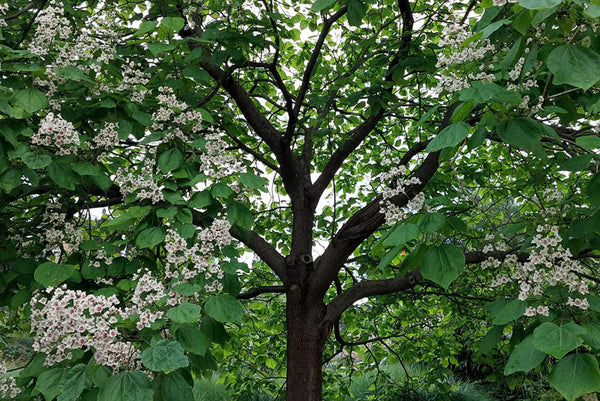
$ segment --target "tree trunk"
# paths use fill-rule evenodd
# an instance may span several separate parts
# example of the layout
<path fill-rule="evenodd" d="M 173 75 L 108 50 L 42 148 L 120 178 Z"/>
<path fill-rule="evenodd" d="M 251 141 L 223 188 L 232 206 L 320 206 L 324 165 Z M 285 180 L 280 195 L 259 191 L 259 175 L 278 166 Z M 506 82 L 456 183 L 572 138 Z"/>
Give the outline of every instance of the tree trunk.
<path fill-rule="evenodd" d="M 299 286 L 294 283 L 288 292 L 287 297 L 286 315 L 287 327 L 287 370 L 286 401 L 322 401 L 322 361 L 324 345 L 328 335 L 328 331 L 324 326 L 323 320 L 325 305 L 321 303 L 307 304 L 306 299 Z"/>

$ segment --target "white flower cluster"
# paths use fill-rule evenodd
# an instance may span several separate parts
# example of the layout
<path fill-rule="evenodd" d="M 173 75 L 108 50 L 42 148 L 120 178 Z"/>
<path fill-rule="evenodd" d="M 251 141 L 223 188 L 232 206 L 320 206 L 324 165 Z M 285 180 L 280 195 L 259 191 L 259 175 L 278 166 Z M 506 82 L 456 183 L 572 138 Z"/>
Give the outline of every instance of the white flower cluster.
<path fill-rule="evenodd" d="M 0 13 L 1 13 L 5 14 L 6 12 L 9 8 L 10 7 L 8 3 L 0 3 Z M 0 27 L 7 26 L 7 23 L 4 18 L 0 19 Z"/>
<path fill-rule="evenodd" d="M 403 177 L 407 170 L 405 166 L 400 165 L 392 168 L 381 175 L 381 180 L 385 186 L 380 203 L 381 207 L 380 212 L 385 214 L 386 223 L 391 224 L 395 224 L 399 221 L 405 218 L 407 211 L 393 203 L 393 198 L 401 194 L 405 194 L 405 190 L 410 186 L 422 183 L 417 177 Z M 424 201 L 424 196 L 422 193 L 409 200 L 409 203 L 405 206 L 411 211 L 417 211 L 421 209 Z M 398 162 L 397 158 L 393 159 Z"/>
<path fill-rule="evenodd" d="M 150 80 L 151 76 L 142 69 L 142 65 L 133 61 L 128 61 L 121 66 L 121 70 L 123 78 L 120 83 L 115 89 L 116 92 L 121 92 L 132 91 L 131 101 L 137 103 L 141 103 L 144 99 L 148 91 L 145 87 Z M 106 87 L 101 87 L 102 90 L 110 92 L 112 88 Z"/>
<path fill-rule="evenodd" d="M 73 124 L 63 119 L 60 115 L 56 116 L 50 111 L 41 122 L 38 131 L 32 135 L 31 140 L 33 144 L 47 146 L 54 146 L 58 147 L 57 155 L 62 155 L 73 154 L 77 153 L 78 147 L 80 143 L 79 133 L 76 130 Z"/>
<path fill-rule="evenodd" d="M 493 0 L 493 5 L 496 6 L 502 6 L 508 3 L 516 3 L 519 1 L 517 0 Z"/>
<path fill-rule="evenodd" d="M 66 222 L 66 214 L 57 212 L 52 210 L 60 208 L 60 204 L 53 204 L 48 206 L 42 216 L 43 220 L 42 225 L 47 227 L 43 229 L 43 240 L 46 245 L 45 251 L 50 252 L 55 252 L 60 254 L 60 248 L 68 254 L 79 249 L 80 244 L 84 241 L 83 233 L 71 222 Z"/>
<path fill-rule="evenodd" d="M 469 72 L 460 71 L 460 72 L 451 71 L 451 69 L 462 64 L 483 59 L 488 52 L 495 52 L 496 48 L 490 43 L 488 39 L 482 40 L 475 40 L 465 46 L 464 43 L 471 35 L 463 25 L 457 23 L 444 27 L 438 46 L 451 49 L 450 51 L 440 55 L 436 66 L 441 73 L 437 90 L 435 91 L 440 92 L 444 89 L 451 93 L 470 87 L 470 81 L 479 81 L 490 82 L 495 79 L 495 75 L 481 71 L 476 74 Z"/>
<path fill-rule="evenodd" d="M 54 41 L 57 35 L 61 40 L 67 40 L 72 32 L 68 19 L 64 15 L 64 9 L 58 5 L 56 1 L 52 1 L 49 6 L 42 10 L 36 19 L 37 26 L 35 34 L 32 41 L 27 48 L 35 55 L 47 55 L 51 48 L 51 45 Z"/>
<path fill-rule="evenodd" d="M 7 368 L 4 361 L 0 360 L 0 398 L 13 399 L 19 395 L 21 391 L 17 386 L 15 378 L 11 376 L 10 377 L 6 377 Z"/>
<path fill-rule="evenodd" d="M 136 324 L 137 329 L 140 330 L 146 327 L 149 328 L 153 322 L 162 318 L 164 314 L 161 310 L 153 312 L 151 308 L 154 303 L 161 300 L 166 297 L 166 292 L 164 284 L 153 278 L 150 272 L 146 270 L 144 271 L 139 271 L 134 275 L 133 279 L 138 281 L 131 300 L 132 305 L 125 308 L 123 315 L 124 319 L 136 314 L 138 320 Z M 175 302 L 168 302 L 172 307 L 180 303 L 180 298 L 177 294 L 170 292 L 171 300 L 175 299 Z"/>
<path fill-rule="evenodd" d="M 205 135 L 206 143 L 206 151 L 200 155 L 200 172 L 210 177 L 215 181 L 227 176 L 238 173 L 243 171 L 243 166 L 240 160 L 232 153 L 226 150 L 227 143 L 222 139 L 221 134 L 217 133 L 214 127 L 210 127 L 209 132 Z"/>
<path fill-rule="evenodd" d="M 113 326 L 118 321 L 116 316 L 122 316 L 122 311 L 117 307 L 119 300 L 114 296 L 108 297 L 91 295 L 81 291 L 68 290 L 65 286 L 57 288 L 46 288 L 46 294 L 51 295 L 49 299 L 41 294 L 35 294 L 31 300 L 32 311 L 31 322 L 32 326 L 31 330 L 35 333 L 33 349 L 46 354 L 45 365 L 53 365 L 72 357 L 72 350 L 79 349 L 94 351 L 94 357 L 99 364 L 110 367 L 116 372 L 123 366 L 131 371 L 141 368 L 139 351 L 130 342 L 119 340 L 119 330 Z"/>
<path fill-rule="evenodd" d="M 144 165 L 139 174 L 135 174 L 131 172 L 127 173 L 121 168 L 118 169 L 114 178 L 114 182 L 119 186 L 121 194 L 125 197 L 137 191 L 136 196 L 137 200 L 147 199 L 151 199 L 152 203 L 157 203 L 163 200 L 164 196 L 156 181 L 152 177 L 152 167 L 155 161 L 150 158 L 147 158 Z"/>
<path fill-rule="evenodd" d="M 224 277 L 224 273 L 215 258 L 207 256 L 213 254 L 219 248 L 229 245 L 233 241 L 229 231 L 231 227 L 230 223 L 224 219 L 215 219 L 209 227 L 200 230 L 198 234 L 198 239 L 192 247 L 188 247 L 187 242 L 174 230 L 168 230 L 165 242 L 165 248 L 168 252 L 167 257 L 167 264 L 165 268 L 165 276 L 168 278 L 179 278 L 181 282 L 189 280 L 201 274 L 206 281 L 213 280 L 211 283 L 207 283 L 204 288 L 206 292 L 219 291 L 223 289 L 223 284 L 219 281 Z"/>
<path fill-rule="evenodd" d="M 539 225 L 537 229 L 538 233 L 531 242 L 535 247 L 530 253 L 527 261 L 522 263 L 517 261 L 517 256 L 513 254 L 507 256 L 504 261 L 505 265 L 515 267 L 512 276 L 500 275 L 491 283 L 493 287 L 516 281 L 520 289 L 518 299 L 525 300 L 543 295 L 545 287 L 561 285 L 566 285 L 573 296 L 568 298 L 567 305 L 577 307 L 585 311 L 589 306 L 587 299 L 580 296 L 590 293 L 586 282 L 580 279 L 578 274 L 583 272 L 581 264 L 573 258 L 569 250 L 560 245 L 562 239 L 556 226 Z M 528 307 L 525 313 L 528 317 L 538 314 L 547 315 L 549 310 L 546 306 L 542 305 L 537 307 Z M 500 267 L 500 261 L 487 260 L 486 267 Z"/>
<path fill-rule="evenodd" d="M 118 144 L 119 140 L 118 135 L 118 123 L 105 123 L 104 127 L 92 138 L 92 148 L 101 149 L 110 148 Z"/>
<path fill-rule="evenodd" d="M 192 132 L 199 132 L 202 127 L 202 116 L 200 112 L 192 110 L 188 111 L 184 111 L 189 107 L 187 103 L 178 100 L 173 89 L 166 86 L 157 88 L 159 93 L 157 97 L 158 101 L 161 106 L 158 110 L 154 112 L 152 117 L 153 121 L 152 130 L 166 130 L 168 131 L 163 138 L 163 142 L 176 138 L 186 141 L 187 137 L 181 127 L 192 125 Z"/>

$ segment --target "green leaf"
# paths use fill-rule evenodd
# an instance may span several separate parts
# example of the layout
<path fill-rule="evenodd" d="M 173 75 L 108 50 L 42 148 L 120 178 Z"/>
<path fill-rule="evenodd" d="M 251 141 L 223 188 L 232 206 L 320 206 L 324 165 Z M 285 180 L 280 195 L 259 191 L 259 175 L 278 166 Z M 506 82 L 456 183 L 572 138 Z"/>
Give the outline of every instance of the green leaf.
<path fill-rule="evenodd" d="M 550 322 L 546 322 L 537 327 L 533 333 L 534 339 L 534 346 L 539 350 L 545 353 L 553 356 L 559 359 L 566 355 L 566 354 L 579 346 L 583 343 L 583 339 L 575 336 L 572 332 L 563 326 L 559 326 Z"/>
<path fill-rule="evenodd" d="M 481 341 L 479 348 L 477 351 L 477 355 L 484 355 L 488 354 L 501 339 L 503 334 L 504 326 L 493 326 L 486 334 Z"/>
<path fill-rule="evenodd" d="M 395 246 L 401 245 L 413 239 L 419 235 L 420 231 L 418 226 L 414 224 L 403 224 L 396 227 L 387 237 L 383 242 L 384 245 L 388 245 Z"/>
<path fill-rule="evenodd" d="M 173 372 L 159 379 L 157 385 L 157 389 L 156 391 L 160 401 L 190 401 L 194 400 L 194 396 L 191 385 L 185 380 L 179 372 Z"/>
<path fill-rule="evenodd" d="M 502 141 L 520 148 L 527 151 L 535 151 L 542 147 L 540 144 L 542 133 L 543 132 L 540 124 L 529 118 L 519 118 L 506 121 L 497 127 L 497 132 Z"/>
<path fill-rule="evenodd" d="M 153 56 L 157 56 L 159 54 L 163 52 L 167 52 L 175 49 L 176 45 L 175 44 L 155 43 L 151 43 L 147 45 L 150 52 L 151 52 Z"/>
<path fill-rule="evenodd" d="M 426 148 L 426 152 L 432 152 L 440 150 L 447 147 L 452 147 L 458 144 L 468 136 L 470 126 L 463 122 L 459 122 L 451 125 L 442 130 L 439 134 L 430 141 Z"/>
<path fill-rule="evenodd" d="M 431 233 L 436 232 L 445 225 L 446 219 L 442 213 L 435 212 L 433 213 L 429 213 L 425 215 L 418 221 L 418 225 L 422 232 L 427 233 Z"/>
<path fill-rule="evenodd" d="M 229 295 L 217 295 L 207 300 L 204 306 L 204 309 L 208 315 L 217 321 L 222 323 L 227 322 L 240 323 L 245 312 L 244 308 L 240 301 Z"/>
<path fill-rule="evenodd" d="M 586 136 L 576 137 L 576 143 L 580 146 L 584 148 L 589 150 L 598 149 L 600 148 L 600 137 L 594 135 L 590 135 Z"/>
<path fill-rule="evenodd" d="M 74 401 L 78 399 L 85 387 L 87 371 L 87 365 L 83 364 L 78 364 L 67 371 L 62 378 L 60 386 L 61 390 L 61 393 L 58 398 L 58 401 Z"/>
<path fill-rule="evenodd" d="M 559 361 L 552 369 L 549 376 L 549 381 L 550 385 L 563 395 L 567 400 L 571 401 L 585 394 L 600 391 L 600 372 L 596 358 L 589 354 L 573 354 Z"/>
<path fill-rule="evenodd" d="M 76 269 L 76 265 L 60 265 L 53 262 L 46 262 L 37 267 L 34 273 L 34 279 L 45 287 L 55 287 L 71 277 Z"/>
<path fill-rule="evenodd" d="M 197 322 L 200 318 L 201 314 L 201 307 L 197 305 L 189 303 L 183 303 L 176 307 L 172 308 L 167 312 L 167 316 L 172 320 L 179 323 L 193 323 Z"/>
<path fill-rule="evenodd" d="M 592 322 L 585 325 L 586 333 L 582 337 L 585 343 L 593 348 L 600 349 L 600 323 L 596 322 Z"/>
<path fill-rule="evenodd" d="M 600 55 L 591 49 L 577 45 L 569 45 L 565 44 L 557 47 L 549 55 L 547 61 L 548 69 L 554 74 L 553 85 L 567 84 L 587 90 L 600 80 Z"/>
<path fill-rule="evenodd" d="M 185 355 L 182 346 L 178 342 L 165 339 L 163 339 L 143 351 L 141 355 L 142 364 L 147 368 L 153 371 L 169 372 L 189 365 L 189 360 Z"/>
<path fill-rule="evenodd" d="M 72 166 L 72 168 L 77 174 L 82 175 L 93 176 L 101 174 L 97 167 L 92 164 L 88 162 L 80 162 L 82 163 L 77 163 Z"/>
<path fill-rule="evenodd" d="M 423 264 L 420 270 L 423 277 L 434 282 L 447 289 L 452 282 L 457 278 L 464 268 L 465 264 L 465 256 L 461 249 L 454 245 L 448 244 L 432 247 L 427 250 L 423 259 Z"/>
<path fill-rule="evenodd" d="M 591 18 L 596 18 L 600 17 L 600 4 L 590 4 L 584 11 L 585 15 Z"/>
<path fill-rule="evenodd" d="M 552 8 L 562 3 L 563 0 L 520 0 L 519 3 L 521 6 L 527 9 L 535 10 Z"/>
<path fill-rule="evenodd" d="M 162 172 L 166 173 L 179 168 L 183 165 L 184 156 L 180 150 L 176 148 L 165 151 L 158 158 L 158 165 Z"/>
<path fill-rule="evenodd" d="M 75 189 L 75 185 L 78 183 L 79 179 L 75 173 L 70 165 L 64 162 L 57 160 L 53 160 L 49 165 L 47 169 L 49 177 L 60 187 L 68 189 L 73 190 Z"/>
<path fill-rule="evenodd" d="M 347 4 L 347 18 L 350 25 L 355 26 L 360 26 L 363 17 L 365 16 L 367 9 L 366 5 L 360 0 L 349 0 Z"/>
<path fill-rule="evenodd" d="M 316 0 L 312 5 L 312 10 L 318 12 L 330 7 L 336 3 L 336 0 Z"/>
<path fill-rule="evenodd" d="M 192 195 L 188 203 L 189 207 L 200 209 L 204 208 L 212 204 L 212 197 L 209 191 L 206 190 L 201 192 L 197 192 Z"/>
<path fill-rule="evenodd" d="M 218 183 L 214 185 L 213 186 L 211 190 L 212 195 L 216 197 L 225 199 L 234 194 L 234 192 L 227 184 L 223 183 Z"/>
<path fill-rule="evenodd" d="M 193 78 L 196 82 L 201 83 L 209 83 L 212 79 L 209 74 L 205 71 L 198 67 L 192 66 L 188 66 L 182 70 L 182 75 L 186 77 Z"/>
<path fill-rule="evenodd" d="M 518 92 L 510 90 L 491 82 L 486 83 L 479 81 L 472 83 L 472 87 L 460 91 L 459 99 L 462 101 L 471 101 L 478 104 L 493 101 L 504 103 L 517 103 L 520 101 L 521 97 Z"/>
<path fill-rule="evenodd" d="M 61 392 L 61 386 L 60 386 L 65 370 L 64 368 L 53 368 L 45 371 L 39 375 L 36 381 L 35 390 L 36 390 L 43 394 L 46 401 L 50 401 L 57 397 Z"/>
<path fill-rule="evenodd" d="M 76 66 L 67 66 L 63 68 L 55 68 L 54 71 L 58 76 L 66 78 L 70 80 L 77 81 L 83 81 L 94 82 L 91 78 Z"/>
<path fill-rule="evenodd" d="M 546 354 L 536 349 L 533 344 L 534 340 L 533 335 L 529 335 L 513 350 L 504 370 L 504 375 L 509 375 L 519 371 L 524 372 L 528 372 L 539 365 L 545 359 Z"/>
<path fill-rule="evenodd" d="M 591 162 L 592 156 L 590 155 L 583 155 L 579 156 L 576 156 L 568 159 L 560 163 L 560 170 L 571 171 L 581 171 L 586 170 L 589 166 Z"/>
<path fill-rule="evenodd" d="M 176 32 L 180 31 L 184 26 L 185 25 L 185 21 L 183 18 L 179 17 L 163 17 L 160 23 L 160 26 L 163 26 Z"/>
<path fill-rule="evenodd" d="M 201 331 L 197 328 L 189 324 L 185 324 L 177 329 L 175 338 L 176 338 L 185 350 L 197 355 L 204 355 L 209 347 L 211 343 L 208 337 Z"/>
<path fill-rule="evenodd" d="M 248 208 L 244 205 L 240 203 L 236 202 L 232 202 L 227 205 L 227 217 L 228 221 L 232 224 L 236 224 L 243 228 L 247 229 L 251 229 L 254 219 L 254 217 Z"/>
<path fill-rule="evenodd" d="M 19 107 L 29 113 L 32 113 L 36 111 L 41 110 L 49 106 L 48 100 L 44 93 L 36 89 L 32 88 L 27 89 L 19 90 L 13 96 L 11 100 L 12 104 Z"/>
<path fill-rule="evenodd" d="M 152 125 L 152 118 L 151 114 L 146 113 L 137 111 L 133 113 L 132 113 L 131 117 L 135 120 L 141 124 L 146 127 L 148 127 Z"/>
<path fill-rule="evenodd" d="M 521 300 L 515 299 L 505 304 L 501 307 L 494 311 L 493 316 L 493 325 L 504 325 L 513 321 L 523 316 L 527 306 L 526 302 Z"/>
<path fill-rule="evenodd" d="M 31 169 L 41 169 L 46 167 L 52 162 L 52 158 L 47 155 L 38 155 L 31 152 L 26 152 L 22 157 L 23 162 Z"/>
<path fill-rule="evenodd" d="M 249 188 L 262 190 L 265 191 L 268 183 L 268 180 L 262 177 L 256 175 L 252 173 L 242 173 L 239 177 L 241 183 Z"/>
<path fill-rule="evenodd" d="M 596 204 L 600 204 L 600 173 L 597 173 L 590 179 L 586 188 L 585 189 L 586 194 L 589 198 L 592 203 Z"/>
<path fill-rule="evenodd" d="M 145 21 L 140 24 L 140 25 L 139 29 L 134 33 L 134 36 L 140 36 L 146 33 L 151 32 L 155 30 L 159 22 L 155 21 Z"/>
<path fill-rule="evenodd" d="M 120 373 L 111 377 L 108 381 L 105 386 L 101 388 L 96 401 L 148 401 L 153 399 L 153 392 L 147 376 L 143 373 L 138 371 L 128 372 Z"/>
<path fill-rule="evenodd" d="M 158 245 L 164 241 L 166 235 L 165 231 L 161 228 L 157 227 L 148 227 L 140 232 L 137 236 L 135 241 L 138 246 L 142 248 L 149 248 Z"/>

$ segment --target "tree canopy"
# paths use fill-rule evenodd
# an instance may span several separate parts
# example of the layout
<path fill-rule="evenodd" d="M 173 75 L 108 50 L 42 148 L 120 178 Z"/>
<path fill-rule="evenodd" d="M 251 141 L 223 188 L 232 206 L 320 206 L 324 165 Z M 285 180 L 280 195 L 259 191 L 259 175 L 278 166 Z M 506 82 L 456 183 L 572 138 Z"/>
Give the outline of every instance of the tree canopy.
<path fill-rule="evenodd" d="M 380 377 L 395 381 L 390 365 L 402 366 L 403 377 L 410 377 L 410 362 L 431 367 L 428 380 L 439 387 L 448 371 L 493 383 L 508 391 L 531 382 L 552 386 L 566 400 L 593 399 L 600 390 L 600 308 L 598 262 L 600 255 L 600 35 L 600 4 L 595 0 L 442 1 L 376 0 L 218 0 L 94 1 L 18 0 L 0 3 L 0 292 L 3 338 L 31 337 L 32 358 L 9 375 L 0 363 L 0 399 L 45 400 L 191 400 L 194 381 L 217 369 L 235 399 L 260 395 L 289 401 L 344 400 L 358 391 L 353 379 L 358 369 L 379 389 Z M 371 397 L 397 397 L 401 389 L 389 387 Z"/>

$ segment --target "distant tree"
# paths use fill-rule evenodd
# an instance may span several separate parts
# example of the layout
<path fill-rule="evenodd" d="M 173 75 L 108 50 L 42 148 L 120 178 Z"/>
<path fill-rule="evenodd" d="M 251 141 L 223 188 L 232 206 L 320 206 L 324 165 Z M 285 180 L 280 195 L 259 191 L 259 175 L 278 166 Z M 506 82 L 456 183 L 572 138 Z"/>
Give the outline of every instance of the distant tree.
<path fill-rule="evenodd" d="M 417 315 L 429 296 L 452 300 L 457 321 L 468 322 L 471 300 L 493 299 L 488 309 L 492 327 L 481 347 L 484 355 L 510 333 L 512 352 L 503 374 L 549 369 L 548 382 L 568 400 L 600 390 L 597 352 L 600 347 L 600 299 L 596 296 L 600 242 L 599 114 L 600 110 L 600 6 L 597 2 L 560 0 L 478 1 L 339 0 L 295 1 L 76 1 L 18 0 L 0 4 L 0 174 L 1 300 L 11 316 L 29 319 L 37 354 L 15 379 L 4 378 L 0 397 L 30 400 L 191 400 L 193 377 L 214 365 L 213 345 L 248 328 L 242 301 L 269 293 L 285 294 L 285 306 L 264 321 L 284 321 L 287 355 L 285 394 L 288 401 L 321 401 L 323 351 L 332 336 L 343 345 L 367 343 L 378 336 L 373 326 L 360 327 L 368 317 L 384 313 L 392 334 L 403 326 L 370 297 L 401 293 L 394 310 L 426 325 L 449 319 L 450 308 L 436 316 Z M 250 362 L 275 368 L 282 360 L 264 358 Z M 450 347 L 443 352 L 447 364 L 459 364 Z M 424 331 L 416 342 L 442 333 Z M 244 263 L 250 250 L 255 257 L 251 267 Z"/>

